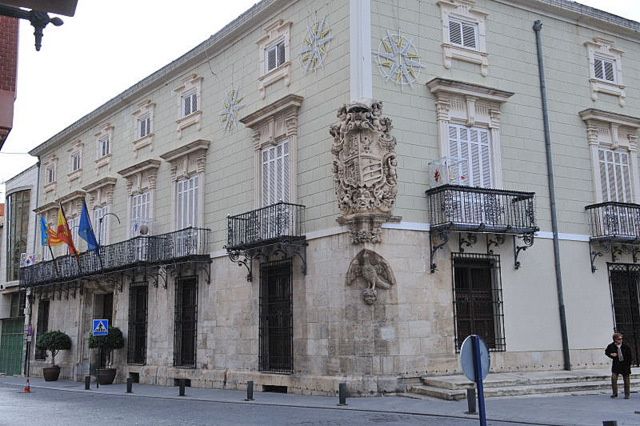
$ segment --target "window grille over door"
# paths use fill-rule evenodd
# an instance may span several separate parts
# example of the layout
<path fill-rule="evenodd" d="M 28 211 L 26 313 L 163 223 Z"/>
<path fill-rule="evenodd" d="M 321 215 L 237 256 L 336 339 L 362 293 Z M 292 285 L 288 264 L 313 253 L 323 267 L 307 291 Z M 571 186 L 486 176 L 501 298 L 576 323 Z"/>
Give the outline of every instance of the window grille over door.
<path fill-rule="evenodd" d="M 196 361 L 196 342 L 197 320 L 197 277 L 185 277 L 176 279 L 175 294 L 175 314 L 174 349 L 174 366 L 195 367 Z"/>
<path fill-rule="evenodd" d="M 495 255 L 471 254 L 453 253 L 454 282 L 454 304 L 456 335 L 456 346 L 458 350 L 466 337 L 472 334 L 479 335 L 490 350 L 502 351 L 506 349 L 504 336 L 502 294 L 500 275 L 500 265 L 499 256 Z"/>
<path fill-rule="evenodd" d="M 293 324 L 292 289 L 292 270 L 290 261 L 262 263 L 260 273 L 260 286 L 259 367 L 260 371 L 267 371 L 277 373 L 293 373 Z"/>
<path fill-rule="evenodd" d="M 639 354 L 640 356 L 640 265 L 632 264 L 608 264 L 610 287 L 613 304 L 612 308 L 614 313 L 615 331 L 624 334 L 625 342 L 631 347 L 633 354 L 633 359 L 636 366 L 640 365 Z"/>
<path fill-rule="evenodd" d="M 490 138 L 488 130 L 479 128 L 470 128 L 465 126 L 454 124 L 449 124 L 449 155 L 456 158 L 468 161 L 469 178 L 467 179 L 468 185 L 474 187 L 493 188 L 493 177 L 491 161 L 491 155 Z"/>
<path fill-rule="evenodd" d="M 284 140 L 273 146 L 269 146 L 262 149 L 262 207 L 274 204 L 280 201 L 289 202 L 289 183 L 290 179 L 289 156 L 289 144 L 288 140 Z"/>
<path fill-rule="evenodd" d="M 139 364 L 144 364 L 146 360 L 147 315 L 148 299 L 148 287 L 146 282 L 144 283 L 136 283 L 130 287 L 129 306 L 128 341 L 128 363 Z"/>

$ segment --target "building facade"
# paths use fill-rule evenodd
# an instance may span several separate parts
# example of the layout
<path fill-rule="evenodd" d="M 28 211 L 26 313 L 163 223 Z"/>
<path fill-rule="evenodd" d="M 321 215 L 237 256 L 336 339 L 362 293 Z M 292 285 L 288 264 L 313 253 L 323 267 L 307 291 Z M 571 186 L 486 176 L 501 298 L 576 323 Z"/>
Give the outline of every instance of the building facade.
<path fill-rule="evenodd" d="M 615 329 L 633 339 L 640 328 L 637 320 L 639 183 L 637 135 L 640 119 L 636 70 L 640 56 L 639 24 L 573 2 L 558 0 L 331 1 L 321 6 L 305 1 L 263 0 L 209 39 L 32 150 L 40 162 L 37 214 L 53 225 L 62 206 L 72 231 L 78 227 L 85 202 L 101 247 L 92 251 L 74 234 L 81 256 L 66 256 L 64 245 L 37 253 L 41 262 L 22 269 L 21 285 L 33 301 L 33 322 L 68 332 L 75 344 L 58 356 L 64 377 L 79 380 L 102 362 L 86 345 L 93 319 L 106 318 L 125 333 L 127 344 L 114 355 L 120 381 L 131 375 L 140 382 L 170 385 L 182 377 L 193 386 L 241 389 L 252 379 L 259 389 L 331 395 L 344 380 L 352 392 L 364 395 L 400 391 L 420 376 L 460 372 L 457 353 L 466 335 L 479 333 L 491 351 L 494 371 L 573 369 L 606 365 L 601 348 Z M 29 354 L 33 375 L 41 362 Z"/>

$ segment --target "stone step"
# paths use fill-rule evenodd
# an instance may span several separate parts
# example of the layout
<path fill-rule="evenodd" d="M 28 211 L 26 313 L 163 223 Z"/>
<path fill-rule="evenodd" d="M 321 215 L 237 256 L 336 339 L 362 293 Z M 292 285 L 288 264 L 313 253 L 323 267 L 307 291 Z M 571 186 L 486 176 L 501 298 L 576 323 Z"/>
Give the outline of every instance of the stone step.
<path fill-rule="evenodd" d="M 486 398 L 497 397 L 535 395 L 540 395 L 554 393 L 571 393 L 608 392 L 610 389 L 610 380 L 592 380 L 594 381 L 571 383 L 572 382 L 558 383 L 508 385 L 484 388 L 484 394 Z M 450 389 L 425 385 L 416 385 L 408 387 L 407 392 L 433 397 L 446 400 L 461 400 L 466 399 L 466 388 L 454 389 Z M 619 387 L 622 389 L 622 382 Z"/>

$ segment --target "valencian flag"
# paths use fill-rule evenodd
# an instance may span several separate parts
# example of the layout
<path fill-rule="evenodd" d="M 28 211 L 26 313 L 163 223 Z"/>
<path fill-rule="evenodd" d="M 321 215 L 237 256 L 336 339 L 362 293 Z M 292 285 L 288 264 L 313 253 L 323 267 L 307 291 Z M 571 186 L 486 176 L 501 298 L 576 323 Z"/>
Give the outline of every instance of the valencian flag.
<path fill-rule="evenodd" d="M 91 224 L 86 204 L 83 200 L 81 215 L 78 230 L 78 235 L 87 242 L 88 250 L 93 250 L 100 248 Z"/>
<path fill-rule="evenodd" d="M 63 241 L 59 239 L 57 235 L 50 227 L 43 216 L 40 216 L 41 222 L 41 246 L 55 246 L 59 245 L 63 243 Z"/>
<path fill-rule="evenodd" d="M 73 242 L 72 236 L 63 210 L 61 204 L 58 213 L 58 218 L 56 230 L 50 232 L 49 243 L 50 246 L 54 245 L 67 244 L 69 250 L 69 254 L 74 255 L 78 255 L 78 253 Z"/>

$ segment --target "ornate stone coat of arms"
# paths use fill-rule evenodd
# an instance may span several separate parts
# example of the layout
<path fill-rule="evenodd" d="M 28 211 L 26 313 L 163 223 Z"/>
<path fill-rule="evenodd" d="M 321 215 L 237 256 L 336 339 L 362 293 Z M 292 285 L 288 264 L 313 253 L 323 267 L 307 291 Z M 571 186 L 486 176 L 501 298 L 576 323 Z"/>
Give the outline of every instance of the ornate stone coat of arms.
<path fill-rule="evenodd" d="M 350 225 L 353 243 L 380 242 L 380 226 L 385 221 L 399 221 L 400 218 L 391 216 L 397 193 L 397 164 L 395 151 L 396 139 L 390 134 L 391 120 L 382 116 L 382 102 L 364 99 L 345 105 L 339 109 L 337 115 L 341 122 L 331 125 L 330 132 L 334 139 L 332 147 L 335 188 L 338 204 L 342 214 L 337 222 Z"/>

